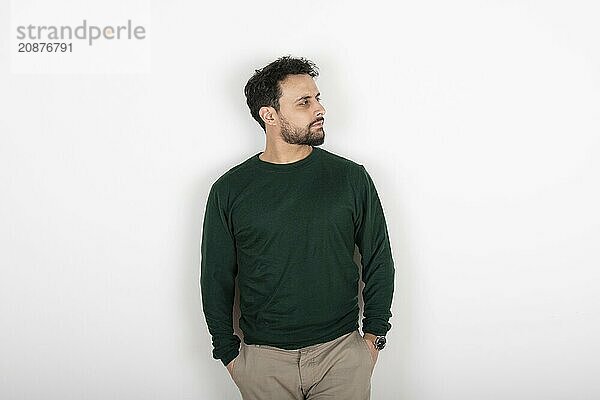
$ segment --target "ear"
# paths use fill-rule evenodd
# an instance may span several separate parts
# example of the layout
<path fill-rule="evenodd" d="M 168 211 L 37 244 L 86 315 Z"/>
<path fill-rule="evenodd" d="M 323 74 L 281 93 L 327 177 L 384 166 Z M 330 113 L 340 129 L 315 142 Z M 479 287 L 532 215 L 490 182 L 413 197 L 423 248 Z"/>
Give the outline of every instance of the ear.
<path fill-rule="evenodd" d="M 276 120 L 277 116 L 276 111 L 273 107 L 267 107 L 265 106 L 260 108 L 259 113 L 260 116 L 267 126 L 268 125 L 276 125 Z"/>

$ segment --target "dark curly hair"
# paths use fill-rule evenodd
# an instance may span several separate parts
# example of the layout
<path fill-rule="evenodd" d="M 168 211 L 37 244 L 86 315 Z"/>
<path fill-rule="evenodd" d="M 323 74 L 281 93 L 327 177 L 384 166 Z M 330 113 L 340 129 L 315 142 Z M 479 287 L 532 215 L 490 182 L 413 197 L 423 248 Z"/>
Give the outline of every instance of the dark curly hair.
<path fill-rule="evenodd" d="M 252 116 L 266 132 L 265 124 L 259 114 L 260 107 L 269 106 L 275 108 L 278 112 L 280 108 L 279 99 L 282 95 L 282 91 L 279 83 L 285 79 L 288 75 L 301 74 L 307 74 L 313 78 L 319 75 L 318 68 L 313 62 L 304 58 L 295 58 L 288 55 L 281 57 L 267 65 L 261 69 L 257 69 L 254 74 L 248 81 L 245 86 L 244 91 L 246 97 L 246 101 Z"/>

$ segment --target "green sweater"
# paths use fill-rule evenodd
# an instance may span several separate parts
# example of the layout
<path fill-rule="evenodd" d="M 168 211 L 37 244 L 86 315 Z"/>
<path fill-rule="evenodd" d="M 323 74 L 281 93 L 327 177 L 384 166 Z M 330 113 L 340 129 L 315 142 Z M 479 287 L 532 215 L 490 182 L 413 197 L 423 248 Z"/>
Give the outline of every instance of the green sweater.
<path fill-rule="evenodd" d="M 383 210 L 374 184 L 364 166 L 318 147 L 303 159 L 288 164 L 276 164 L 261 160 L 258 153 L 227 171 L 212 184 L 208 197 L 202 230 L 200 285 L 203 309 L 212 341 L 214 358 L 226 365 L 238 355 L 241 339 L 233 332 L 233 311 L 236 275 L 240 294 L 240 326 L 246 344 L 264 344 L 286 349 L 295 349 L 332 340 L 358 328 L 359 310 L 358 299 L 359 269 L 353 260 L 354 246 L 358 246 L 361 255 L 364 305 L 363 331 L 383 336 L 392 328 L 389 322 L 394 285 L 394 264 Z"/>

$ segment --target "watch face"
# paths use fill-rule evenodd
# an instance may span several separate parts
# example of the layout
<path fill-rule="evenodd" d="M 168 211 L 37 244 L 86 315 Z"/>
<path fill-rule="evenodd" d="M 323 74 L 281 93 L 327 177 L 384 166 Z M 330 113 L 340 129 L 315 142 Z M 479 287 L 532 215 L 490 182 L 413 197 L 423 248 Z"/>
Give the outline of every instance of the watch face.
<path fill-rule="evenodd" d="M 378 336 L 375 341 L 374 344 L 377 349 L 380 350 L 384 348 L 386 343 L 386 339 L 385 336 Z"/>

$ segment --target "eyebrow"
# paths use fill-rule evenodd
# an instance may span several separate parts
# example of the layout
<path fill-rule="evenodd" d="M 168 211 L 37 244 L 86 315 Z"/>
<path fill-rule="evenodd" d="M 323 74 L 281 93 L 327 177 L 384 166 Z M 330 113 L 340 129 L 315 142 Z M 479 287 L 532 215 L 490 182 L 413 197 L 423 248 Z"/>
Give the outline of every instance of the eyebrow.
<path fill-rule="evenodd" d="M 311 98 L 313 96 L 306 95 L 296 99 L 295 102 L 305 99 Z M 315 98 L 320 96 L 321 95 L 320 92 L 316 94 Z"/>

